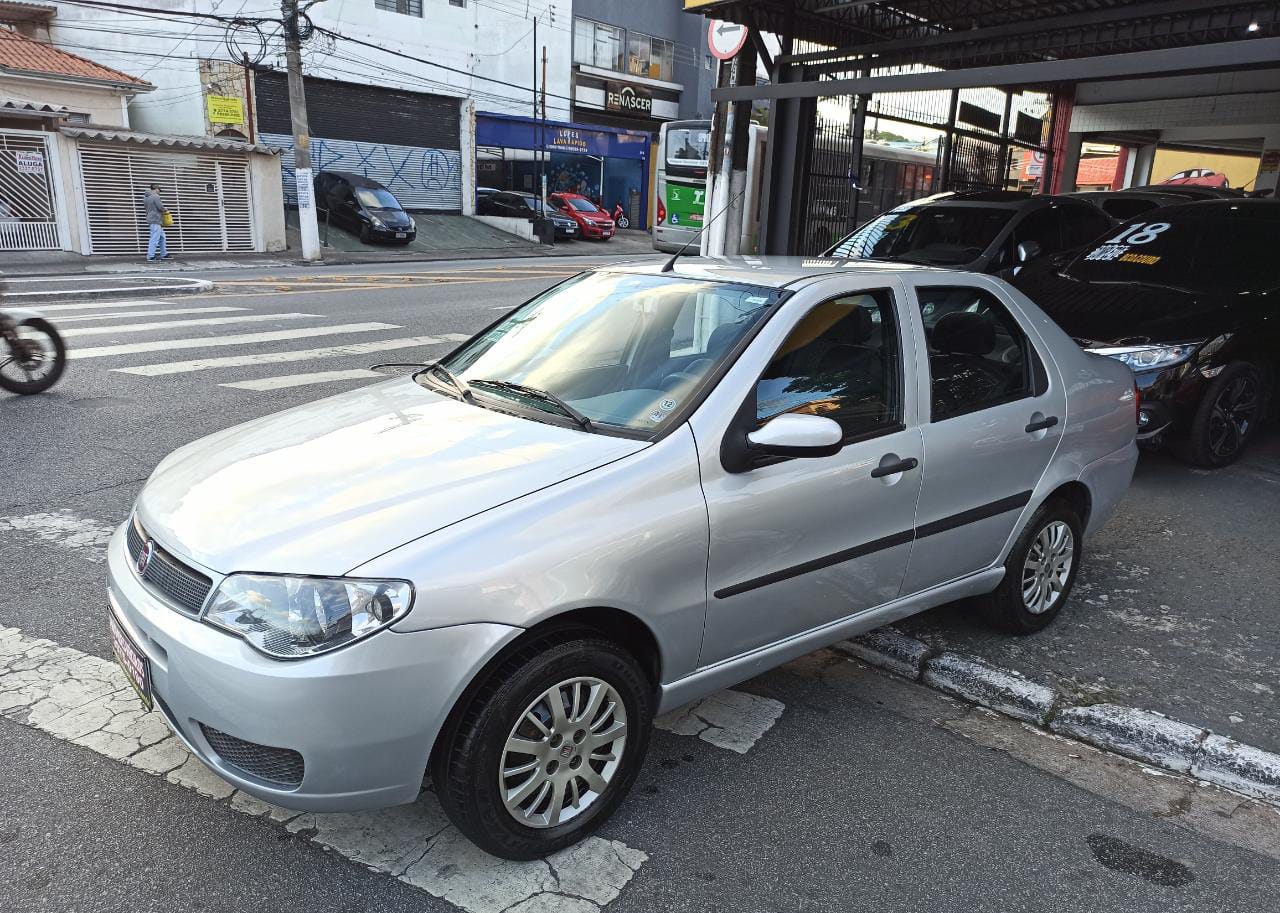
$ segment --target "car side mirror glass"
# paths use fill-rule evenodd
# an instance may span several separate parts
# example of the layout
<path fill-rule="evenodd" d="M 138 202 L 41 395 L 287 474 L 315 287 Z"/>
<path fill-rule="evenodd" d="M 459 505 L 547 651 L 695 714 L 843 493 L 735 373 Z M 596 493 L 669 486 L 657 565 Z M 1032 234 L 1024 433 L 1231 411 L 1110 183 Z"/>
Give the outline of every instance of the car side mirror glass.
<path fill-rule="evenodd" d="M 747 434 L 747 445 L 750 450 L 766 455 L 799 458 L 825 457 L 838 453 L 842 446 L 843 430 L 839 424 L 830 418 L 813 415 L 789 413 L 774 417 L 760 428 Z"/>
<path fill-rule="evenodd" d="M 1017 258 L 1020 263 L 1027 263 L 1041 256 L 1042 252 L 1041 244 L 1033 240 L 1027 240 L 1018 244 L 1016 250 Z"/>

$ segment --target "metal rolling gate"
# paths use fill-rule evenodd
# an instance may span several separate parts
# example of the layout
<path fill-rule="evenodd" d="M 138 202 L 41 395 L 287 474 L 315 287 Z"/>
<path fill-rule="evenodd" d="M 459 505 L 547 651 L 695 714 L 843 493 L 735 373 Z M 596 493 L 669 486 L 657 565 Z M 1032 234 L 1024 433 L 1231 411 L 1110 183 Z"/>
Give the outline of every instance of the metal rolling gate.
<path fill-rule="evenodd" d="M 53 178 L 54 163 L 45 137 L 32 133 L 0 131 L 0 250 L 18 251 L 27 250 L 55 250 L 61 247 L 57 218 L 57 203 Z"/>
<path fill-rule="evenodd" d="M 80 142 L 80 156 L 91 245 L 93 254 L 133 254 L 146 252 L 149 233 L 142 197 L 153 182 L 160 186 L 162 198 L 174 218 L 174 225 L 166 230 L 168 250 L 175 252 L 253 251 L 254 247 L 252 207 L 246 155 L 205 150 L 163 151 L 121 143 Z"/>

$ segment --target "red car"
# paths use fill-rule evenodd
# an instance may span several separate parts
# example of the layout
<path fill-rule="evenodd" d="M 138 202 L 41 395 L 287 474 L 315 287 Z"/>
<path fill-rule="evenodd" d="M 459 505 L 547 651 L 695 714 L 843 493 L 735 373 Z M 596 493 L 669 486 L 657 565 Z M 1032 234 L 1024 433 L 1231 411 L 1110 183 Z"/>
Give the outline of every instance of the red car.
<path fill-rule="evenodd" d="M 582 238 L 608 240 L 615 232 L 615 224 L 609 214 L 595 205 L 590 199 L 583 195 L 571 193 L 557 193 L 549 195 L 548 199 L 558 210 L 576 221 Z"/>
<path fill-rule="evenodd" d="M 1204 168 L 1194 168 L 1178 172 L 1161 183 L 1165 185 L 1181 185 L 1204 186 L 1218 188 L 1226 188 L 1230 186 L 1226 175 Z"/>

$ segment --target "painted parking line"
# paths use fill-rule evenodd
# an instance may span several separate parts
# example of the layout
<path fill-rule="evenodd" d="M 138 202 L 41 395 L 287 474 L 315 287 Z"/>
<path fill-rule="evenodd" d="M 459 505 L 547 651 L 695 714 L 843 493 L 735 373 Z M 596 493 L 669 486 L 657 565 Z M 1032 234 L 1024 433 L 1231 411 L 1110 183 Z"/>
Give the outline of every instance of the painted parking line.
<path fill-rule="evenodd" d="M 369 369 L 348 369 L 285 375 L 242 381 L 223 383 L 218 386 L 256 391 L 264 391 L 374 377 L 386 380 L 391 376 Z"/>
<path fill-rule="evenodd" d="M 149 322 L 98 327 L 80 327 L 62 330 L 62 336 L 70 338 L 97 335 L 106 335 L 176 330 L 180 328 L 185 332 L 187 328 L 249 323 L 281 321 L 315 318 L 322 315 L 296 312 L 269 314 L 254 314 L 224 317 L 201 318 L 186 320 Z"/>
<path fill-rule="evenodd" d="M 0 517 L 0 533 L 18 533 L 42 543 L 76 551 L 82 557 L 97 564 L 106 559 L 106 548 L 114 531 L 114 527 L 89 518 L 82 517 L 68 510 L 53 512 L 44 512 L 18 516 Z"/>
<path fill-rule="evenodd" d="M 235 346 L 325 336 L 398 329 L 403 329 L 398 325 L 375 322 L 368 322 L 312 328 L 306 328 L 243 334 L 152 341 L 78 349 L 72 349 L 70 355 L 73 360 L 197 348 Z"/>
<path fill-rule="evenodd" d="M 148 376 L 155 376 L 213 369 L 311 360 L 323 358 L 370 354 L 412 347 L 437 345 L 447 341 L 462 341 L 471 337 L 460 334 L 442 334 L 438 336 L 417 336 L 288 351 L 254 353 L 242 355 L 217 357 L 116 368 L 116 372 Z"/>
<path fill-rule="evenodd" d="M 16 628 L 0 628 L 0 715 L 229 805 L 238 812 L 271 820 L 381 874 L 391 876 L 471 913 L 595 913 L 618 897 L 648 856 L 620 842 L 593 837 L 543 860 L 511 862 L 484 854 L 449 824 L 434 796 L 426 790 L 414 804 L 374 812 L 343 814 L 301 814 L 272 806 L 238 791 L 212 773 L 173 736 L 159 712 L 146 712 L 115 663 L 24 634 Z"/>
<path fill-rule="evenodd" d="M 744 754 L 776 723 L 785 708 L 785 704 L 773 699 L 735 690 L 725 690 L 659 717 L 654 722 L 655 727 L 680 735 L 693 736 L 721 748 Z"/>

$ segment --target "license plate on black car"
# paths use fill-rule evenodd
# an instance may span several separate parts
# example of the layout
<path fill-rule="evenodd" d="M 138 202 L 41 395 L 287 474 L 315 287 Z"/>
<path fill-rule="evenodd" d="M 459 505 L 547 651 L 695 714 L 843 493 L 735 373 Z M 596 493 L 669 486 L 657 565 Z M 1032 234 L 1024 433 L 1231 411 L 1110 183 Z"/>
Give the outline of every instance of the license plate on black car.
<path fill-rule="evenodd" d="M 113 653 L 117 661 L 148 711 L 153 710 L 149 660 L 136 645 L 125 630 L 113 611 L 108 613 Z"/>
<path fill-rule="evenodd" d="M 407 237 L 407 232 L 396 232 L 395 238 L 402 239 Z"/>

